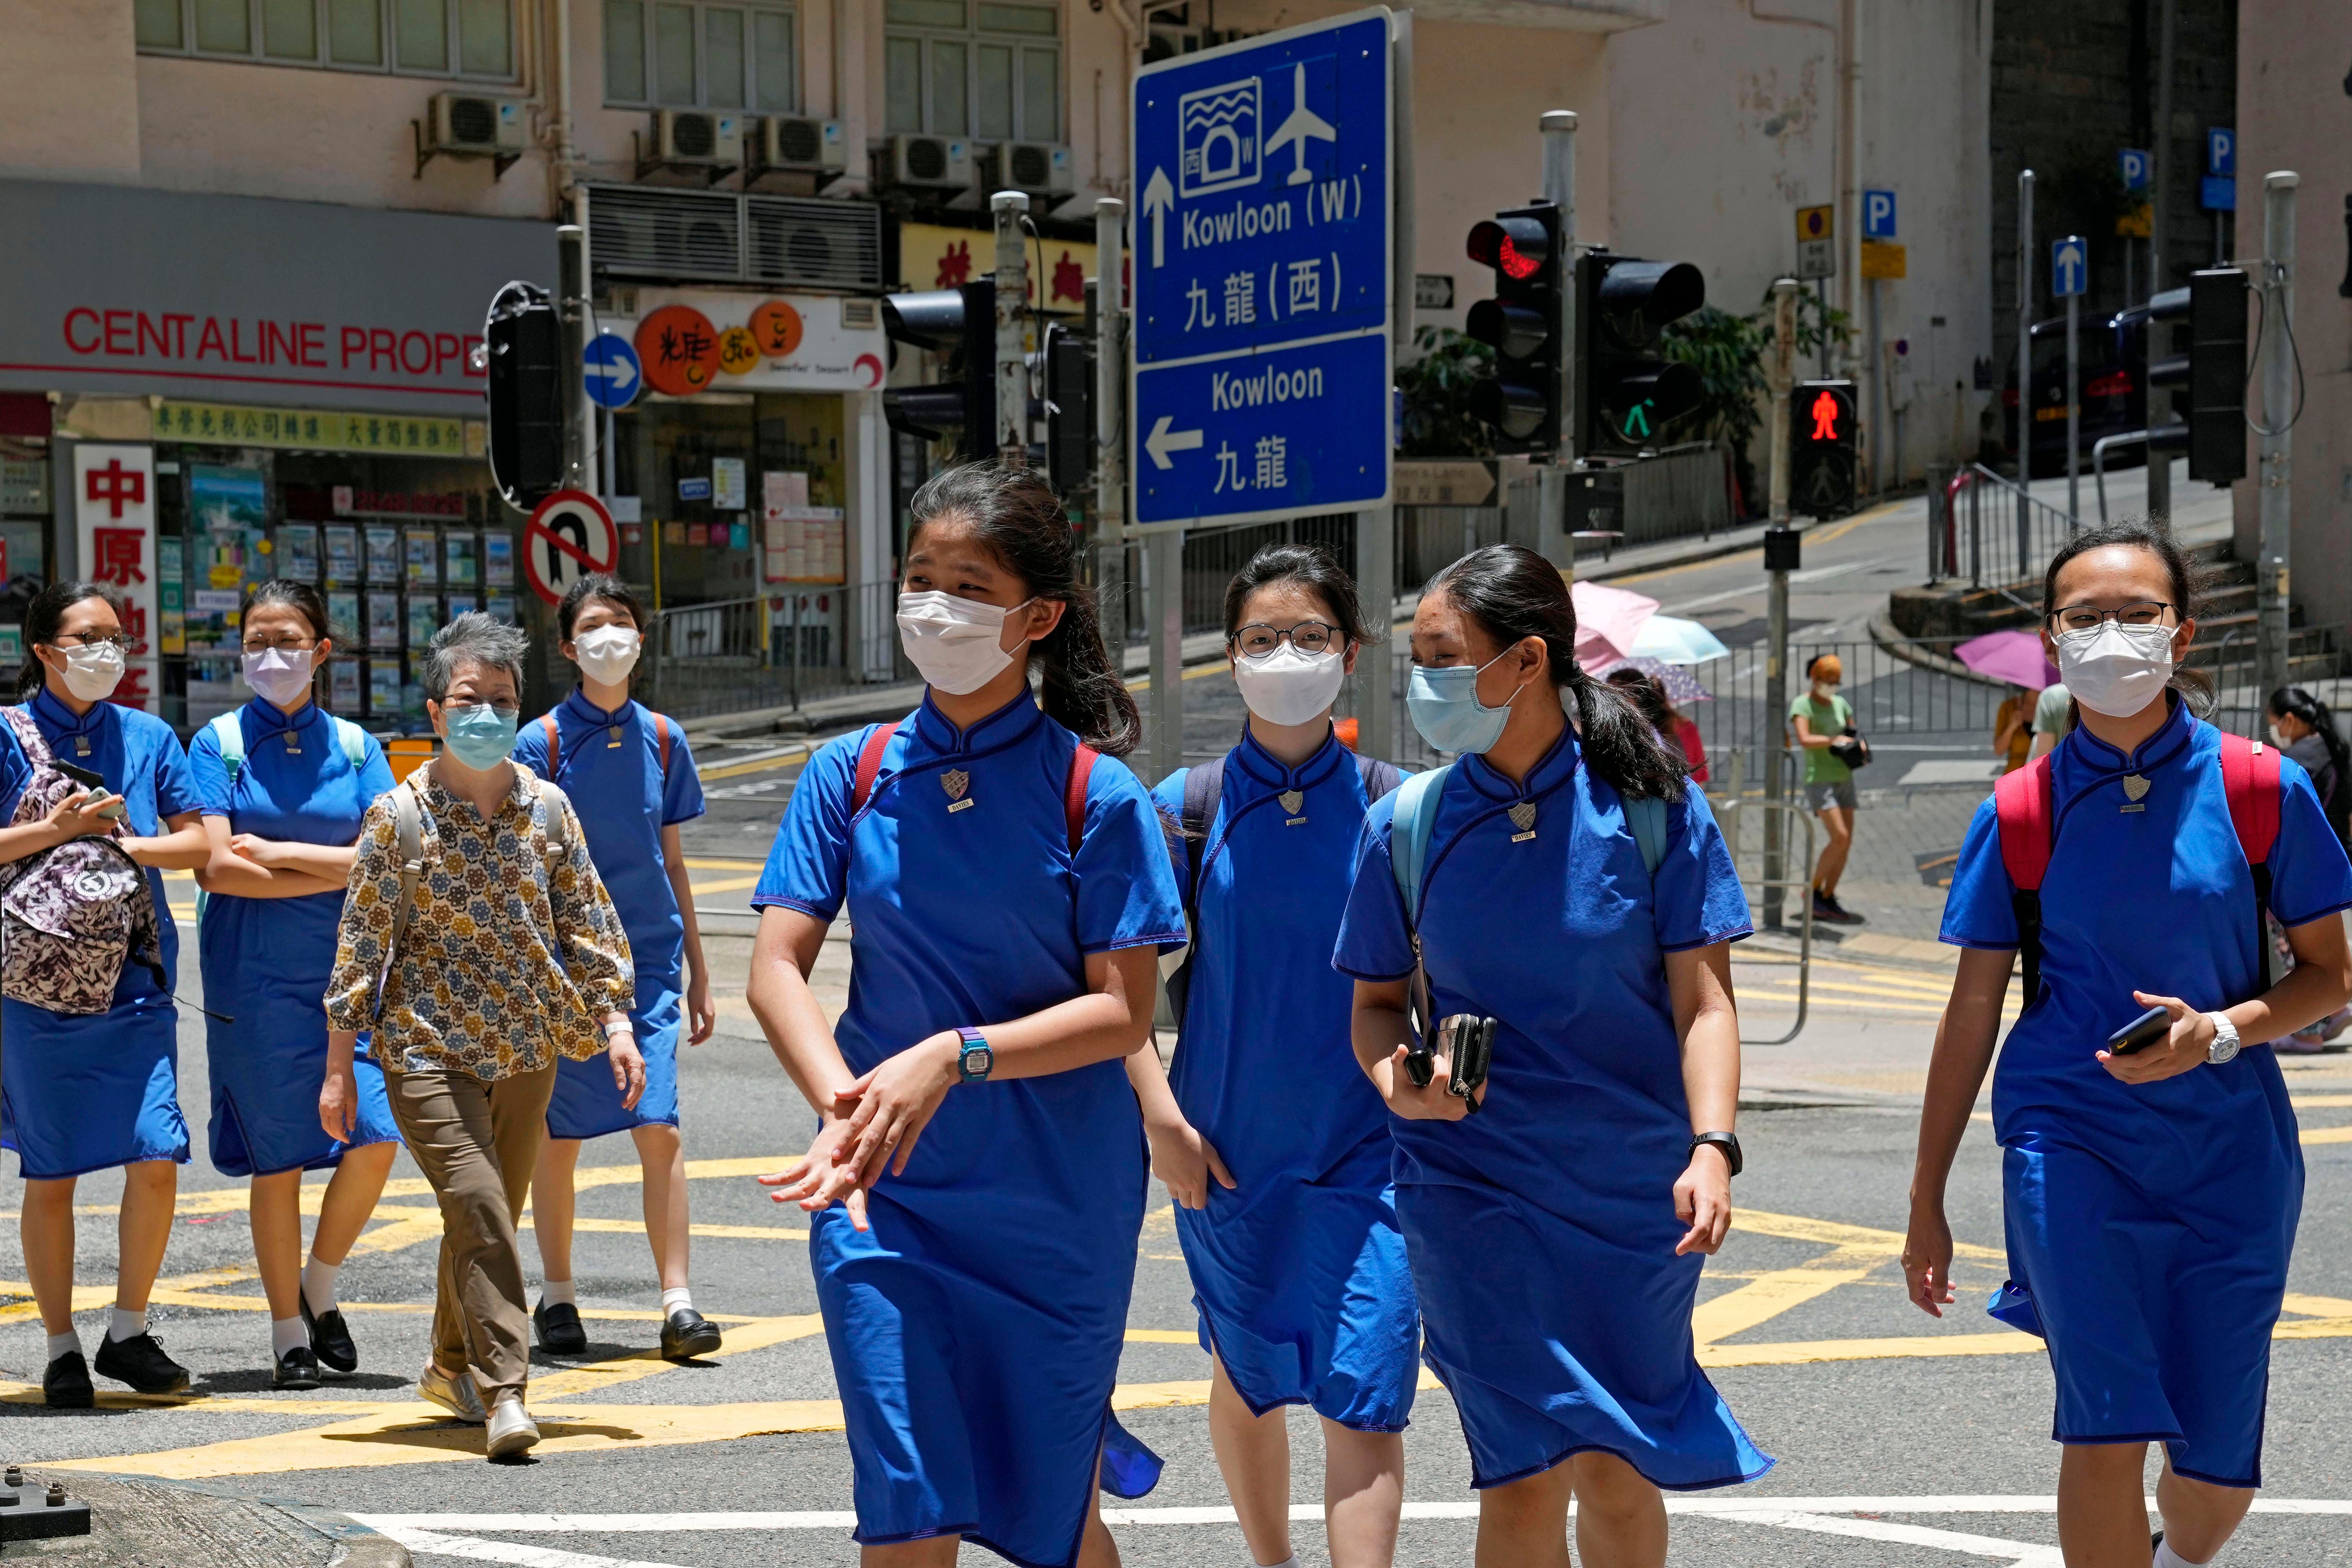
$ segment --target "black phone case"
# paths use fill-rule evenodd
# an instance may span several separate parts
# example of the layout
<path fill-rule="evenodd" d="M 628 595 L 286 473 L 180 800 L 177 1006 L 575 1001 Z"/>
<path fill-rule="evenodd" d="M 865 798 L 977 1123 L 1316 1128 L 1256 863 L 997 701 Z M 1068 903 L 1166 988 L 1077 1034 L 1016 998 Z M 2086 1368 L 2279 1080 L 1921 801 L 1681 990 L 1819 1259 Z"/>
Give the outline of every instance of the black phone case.
<path fill-rule="evenodd" d="M 2157 1016 L 2144 1024 L 2137 1023 L 2128 1027 L 2121 1041 L 2110 1037 L 2109 1047 L 2110 1054 L 2119 1056 L 2134 1055 L 2164 1040 L 2169 1035 L 2170 1024 L 2169 1015 L 2159 1009 L 2151 1009 Z"/>

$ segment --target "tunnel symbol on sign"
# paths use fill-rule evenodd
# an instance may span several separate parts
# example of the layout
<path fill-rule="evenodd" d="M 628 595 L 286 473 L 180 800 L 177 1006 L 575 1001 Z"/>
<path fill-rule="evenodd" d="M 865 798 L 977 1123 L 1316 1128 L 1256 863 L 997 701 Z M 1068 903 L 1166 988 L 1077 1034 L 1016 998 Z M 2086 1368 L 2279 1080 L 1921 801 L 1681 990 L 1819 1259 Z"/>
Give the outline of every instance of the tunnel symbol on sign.
<path fill-rule="evenodd" d="M 1261 175 L 1260 140 L 1262 108 L 1262 80 L 1255 77 L 1184 94 L 1178 100 L 1180 195 L 1187 199 L 1257 183 Z"/>

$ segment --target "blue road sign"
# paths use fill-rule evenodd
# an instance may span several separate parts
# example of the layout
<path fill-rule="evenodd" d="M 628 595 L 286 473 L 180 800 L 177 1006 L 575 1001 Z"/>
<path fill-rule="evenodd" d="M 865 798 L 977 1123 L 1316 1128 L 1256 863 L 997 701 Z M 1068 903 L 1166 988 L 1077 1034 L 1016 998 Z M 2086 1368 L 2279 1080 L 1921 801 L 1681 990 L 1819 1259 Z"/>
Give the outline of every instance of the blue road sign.
<path fill-rule="evenodd" d="M 1897 237 L 1895 193 L 1891 190 L 1866 190 L 1863 194 L 1863 233 L 1864 237 L 1891 241 Z"/>
<path fill-rule="evenodd" d="M 2236 208 L 2236 188 L 2233 175 L 2209 175 L 2200 180 L 2200 205 L 2207 210 L 2221 212 L 2234 212 Z"/>
<path fill-rule="evenodd" d="M 1391 450 L 1391 46 L 1389 13 L 1376 9 L 1144 67 L 1134 86 L 1135 165 L 1142 194 L 1134 221 L 1133 394 L 1130 403 L 1137 523 L 1228 523 L 1370 507 L 1389 499 Z"/>
<path fill-rule="evenodd" d="M 2087 247 L 2081 237 L 2067 237 L 2052 243 L 2052 294 L 2060 299 L 2085 293 L 2087 285 Z"/>
<path fill-rule="evenodd" d="M 2122 181 L 2126 191 L 2136 192 L 2147 189 L 2150 184 L 2152 167 L 2152 155 L 2147 150 L 2126 148 L 2119 150 L 2118 156 Z"/>
<path fill-rule="evenodd" d="M 589 398 L 602 407 L 615 409 L 630 406 L 643 387 L 641 360 L 628 340 L 606 330 L 584 346 L 583 373 Z"/>
<path fill-rule="evenodd" d="M 2205 173 L 2209 175 L 2233 177 L 2235 173 L 2235 132 L 2233 128 L 2211 127 L 2206 132 L 2207 165 Z"/>

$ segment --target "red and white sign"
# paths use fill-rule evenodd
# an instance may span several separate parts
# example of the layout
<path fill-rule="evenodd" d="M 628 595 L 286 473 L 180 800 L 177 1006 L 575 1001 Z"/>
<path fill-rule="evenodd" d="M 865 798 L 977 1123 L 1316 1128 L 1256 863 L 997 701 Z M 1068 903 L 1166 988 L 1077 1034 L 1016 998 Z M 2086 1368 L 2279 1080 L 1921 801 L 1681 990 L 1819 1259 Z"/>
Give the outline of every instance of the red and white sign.
<path fill-rule="evenodd" d="M 123 633 L 135 639 L 113 701 L 152 712 L 160 689 L 155 637 L 159 632 L 153 451 L 152 446 L 82 443 L 74 447 L 74 489 L 77 537 L 82 578 L 106 585 L 119 601 Z"/>
<path fill-rule="evenodd" d="M 572 584 L 591 573 L 611 573 L 617 563 L 618 531 L 608 510 L 594 496 L 578 489 L 561 489 L 548 496 L 533 511 L 526 526 L 523 546 L 525 574 L 530 588 L 550 605 L 558 605 Z"/>

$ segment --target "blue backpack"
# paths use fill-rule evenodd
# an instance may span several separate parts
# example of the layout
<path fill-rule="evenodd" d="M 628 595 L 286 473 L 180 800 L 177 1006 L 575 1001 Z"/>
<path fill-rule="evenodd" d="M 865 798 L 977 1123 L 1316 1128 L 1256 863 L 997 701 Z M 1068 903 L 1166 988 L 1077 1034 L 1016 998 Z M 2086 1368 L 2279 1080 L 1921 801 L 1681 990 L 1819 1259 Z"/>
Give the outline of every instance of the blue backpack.
<path fill-rule="evenodd" d="M 1399 787 L 1391 846 L 1393 873 L 1404 900 L 1408 925 L 1417 929 L 1427 853 L 1444 783 L 1454 769 L 1451 763 L 1408 776 Z M 1637 843 L 1646 870 L 1654 876 L 1666 848 L 1667 817 L 1665 801 L 1653 797 L 1626 797 L 1623 802 L 1628 826 Z"/>

